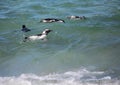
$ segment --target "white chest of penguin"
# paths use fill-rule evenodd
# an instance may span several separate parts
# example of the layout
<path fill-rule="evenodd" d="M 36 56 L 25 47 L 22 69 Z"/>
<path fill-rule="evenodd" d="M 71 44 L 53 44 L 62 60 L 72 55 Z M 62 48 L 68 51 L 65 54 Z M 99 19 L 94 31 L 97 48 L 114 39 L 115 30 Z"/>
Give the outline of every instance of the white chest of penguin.
<path fill-rule="evenodd" d="M 29 36 L 29 39 L 32 40 L 41 40 L 45 39 L 47 35 L 42 35 L 40 36 Z"/>

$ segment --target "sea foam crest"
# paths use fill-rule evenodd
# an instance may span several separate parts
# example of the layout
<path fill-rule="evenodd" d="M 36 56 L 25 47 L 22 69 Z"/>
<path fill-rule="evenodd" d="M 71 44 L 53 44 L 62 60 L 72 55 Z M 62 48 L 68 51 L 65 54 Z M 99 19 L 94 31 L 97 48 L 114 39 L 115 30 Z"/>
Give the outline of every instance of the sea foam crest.
<path fill-rule="evenodd" d="M 111 79 L 111 77 L 109 76 L 103 76 L 102 75 L 106 74 L 104 73 L 106 72 L 98 71 L 98 72 L 96 71 L 92 72 L 85 69 L 81 69 L 83 70 L 75 71 L 70 71 L 63 73 L 55 73 L 42 76 L 40 76 L 33 74 L 21 74 L 21 75 L 17 77 L 13 76 L 9 77 L 0 77 L 0 85 L 120 85 L 120 81 L 119 80 Z M 103 77 L 98 77 L 101 76 Z"/>

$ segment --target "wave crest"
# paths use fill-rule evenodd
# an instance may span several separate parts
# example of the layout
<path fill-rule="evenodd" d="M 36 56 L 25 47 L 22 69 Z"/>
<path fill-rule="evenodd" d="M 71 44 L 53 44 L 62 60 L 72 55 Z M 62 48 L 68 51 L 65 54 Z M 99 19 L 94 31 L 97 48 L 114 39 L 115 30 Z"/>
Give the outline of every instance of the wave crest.
<path fill-rule="evenodd" d="M 15 76 L 9 77 L 0 77 L 0 85 L 120 85 L 120 81 L 117 79 L 113 79 L 109 76 L 104 76 L 105 74 L 105 72 L 99 71 L 95 71 L 93 72 L 86 69 L 81 69 L 77 71 L 70 71 L 63 73 L 55 73 L 42 76 L 40 76 L 33 74 L 21 74 L 20 76 L 16 77 Z"/>

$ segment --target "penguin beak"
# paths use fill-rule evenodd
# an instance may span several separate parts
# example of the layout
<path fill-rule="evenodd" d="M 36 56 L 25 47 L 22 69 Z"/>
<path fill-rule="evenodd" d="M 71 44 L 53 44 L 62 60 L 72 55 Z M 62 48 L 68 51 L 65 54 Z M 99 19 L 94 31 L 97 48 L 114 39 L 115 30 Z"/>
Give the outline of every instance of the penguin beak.
<path fill-rule="evenodd" d="M 49 33 L 50 32 L 54 30 L 48 30 L 47 33 Z"/>
<path fill-rule="evenodd" d="M 63 23 L 66 23 L 64 22 L 66 21 L 62 20 Z"/>
<path fill-rule="evenodd" d="M 52 31 L 54 30 L 50 30 L 50 32 Z"/>

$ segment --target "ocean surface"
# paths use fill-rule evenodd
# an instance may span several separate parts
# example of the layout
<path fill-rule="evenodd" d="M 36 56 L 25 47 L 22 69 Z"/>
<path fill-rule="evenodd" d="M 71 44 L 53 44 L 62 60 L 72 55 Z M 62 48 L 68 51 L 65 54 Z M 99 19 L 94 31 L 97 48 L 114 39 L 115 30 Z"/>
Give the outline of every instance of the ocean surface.
<path fill-rule="evenodd" d="M 120 0 L 0 0 L 0 85 L 120 85 Z M 22 42 L 25 36 L 33 35 L 41 33 L 46 28 L 53 30 L 48 36 L 46 41 L 41 40 Z M 65 20 L 65 23 L 57 23 L 59 22 L 51 23 L 40 23 L 40 20 L 46 18 L 57 18 Z M 73 19 L 68 19 L 67 16 L 72 16 L 70 15 L 84 16 L 88 19 L 77 20 Z M 32 31 L 25 33 L 21 32 L 22 25 L 26 25 Z"/>

